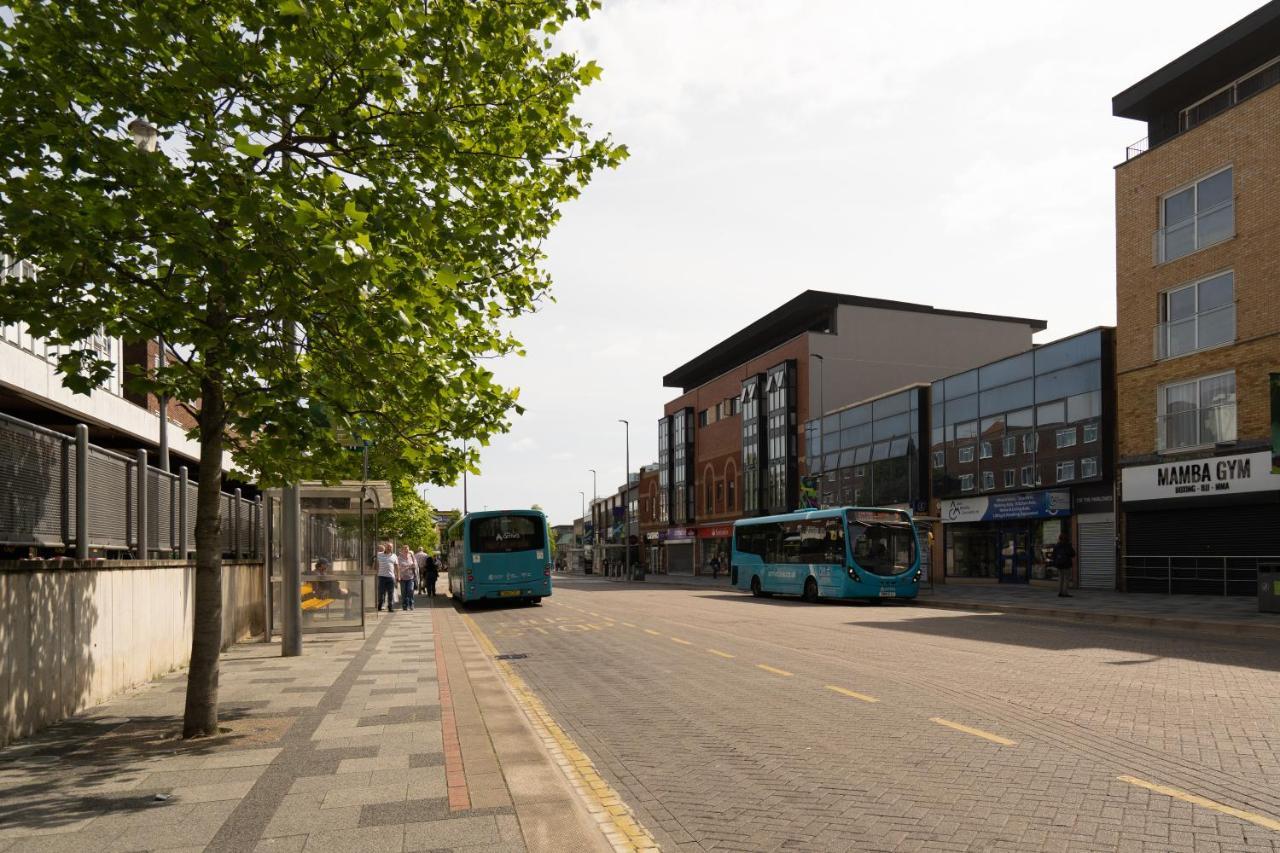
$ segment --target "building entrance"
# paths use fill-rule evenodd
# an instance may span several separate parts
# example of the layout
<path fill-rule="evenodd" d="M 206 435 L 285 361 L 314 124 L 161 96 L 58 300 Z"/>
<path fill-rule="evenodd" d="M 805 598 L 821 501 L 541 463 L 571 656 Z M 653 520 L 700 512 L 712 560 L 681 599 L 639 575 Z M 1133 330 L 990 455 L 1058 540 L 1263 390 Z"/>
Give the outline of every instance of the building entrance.
<path fill-rule="evenodd" d="M 1032 559 L 1032 538 L 1029 530 L 1025 528 L 1002 528 L 997 532 L 998 545 L 997 570 L 1000 583 L 1026 583 L 1030 580 Z"/>

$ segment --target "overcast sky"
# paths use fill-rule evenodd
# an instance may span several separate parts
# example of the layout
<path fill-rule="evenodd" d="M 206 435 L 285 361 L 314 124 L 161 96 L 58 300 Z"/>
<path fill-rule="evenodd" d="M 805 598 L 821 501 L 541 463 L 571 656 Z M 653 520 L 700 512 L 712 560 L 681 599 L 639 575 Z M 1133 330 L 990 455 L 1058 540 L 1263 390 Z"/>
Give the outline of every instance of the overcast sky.
<path fill-rule="evenodd" d="M 570 207 L 547 247 L 557 302 L 514 325 L 529 354 L 498 366 L 499 378 L 519 388 L 527 413 L 484 451 L 481 476 L 470 477 L 470 509 L 542 505 L 556 524 L 580 515 L 580 489 L 590 500 L 594 467 L 602 494 L 624 482 L 624 417 L 631 420 L 631 468 L 657 460 L 656 420 L 679 390 L 662 388 L 661 376 L 807 288 L 926 303 L 944 308 L 1042 318 L 1050 324 L 1039 343 L 1114 320 L 1113 168 L 1146 125 L 1110 116 L 1110 97 L 1260 6 L 1259 0 L 1145 3 L 911 2 L 892 4 L 820 0 L 605 0 L 605 9 L 565 34 L 565 47 L 600 63 L 605 74 L 579 101 L 579 113 L 629 146 L 632 156 L 619 170 L 599 176 Z M 425 490 L 437 508 L 462 507 L 461 487 Z"/>

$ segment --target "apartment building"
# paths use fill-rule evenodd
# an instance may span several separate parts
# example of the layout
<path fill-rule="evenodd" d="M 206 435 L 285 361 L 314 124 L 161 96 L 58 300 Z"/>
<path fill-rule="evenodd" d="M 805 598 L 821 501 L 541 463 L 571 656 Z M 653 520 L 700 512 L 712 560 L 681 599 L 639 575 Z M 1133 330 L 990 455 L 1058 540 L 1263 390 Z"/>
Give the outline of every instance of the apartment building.
<path fill-rule="evenodd" d="M 1116 197 L 1118 450 L 1123 514 L 1123 584 L 1128 590 L 1217 594 L 1254 594 L 1258 564 L 1280 560 L 1280 475 L 1272 473 L 1272 377 L 1280 371 L 1280 61 L 1280 2 L 1269 3 L 1113 97 L 1113 114 L 1147 123 L 1147 138 L 1131 146 L 1115 171 Z"/>

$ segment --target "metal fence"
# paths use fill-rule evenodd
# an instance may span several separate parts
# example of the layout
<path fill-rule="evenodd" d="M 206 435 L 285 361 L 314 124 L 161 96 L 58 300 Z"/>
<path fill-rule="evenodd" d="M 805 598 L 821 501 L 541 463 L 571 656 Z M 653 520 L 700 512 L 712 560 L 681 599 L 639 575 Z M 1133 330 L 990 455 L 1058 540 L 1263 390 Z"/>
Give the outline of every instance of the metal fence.
<path fill-rule="evenodd" d="M 79 557 L 87 557 L 90 552 L 130 552 L 139 558 L 174 555 L 184 557 L 194 551 L 197 484 L 187 479 L 185 467 L 172 474 L 147 465 L 145 450 L 131 457 L 89 444 L 87 427 L 79 425 L 72 437 L 0 413 L 0 546 L 71 550 Z M 237 493 L 220 495 L 221 542 L 224 557 L 260 558 L 263 518 L 260 503 L 242 497 Z"/>
<path fill-rule="evenodd" d="M 1132 592 L 1151 592 L 1173 594 L 1252 596 L 1257 595 L 1258 569 L 1280 564 L 1280 556 L 1208 556 L 1126 555 L 1123 561 L 1126 590 Z"/>

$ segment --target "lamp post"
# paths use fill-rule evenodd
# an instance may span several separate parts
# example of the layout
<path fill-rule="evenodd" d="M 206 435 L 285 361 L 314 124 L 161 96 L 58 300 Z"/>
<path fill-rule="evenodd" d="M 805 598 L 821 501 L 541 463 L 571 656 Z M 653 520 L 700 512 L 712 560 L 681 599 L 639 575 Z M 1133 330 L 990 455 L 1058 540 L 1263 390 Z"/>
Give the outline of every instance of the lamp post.
<path fill-rule="evenodd" d="M 158 129 L 142 118 L 134 118 L 127 126 L 137 151 L 146 154 L 155 153 L 158 148 Z M 158 468 L 167 474 L 170 470 L 168 428 L 167 416 L 168 396 L 161 393 L 158 397 L 159 417 L 159 435 Z M 158 354 L 156 368 L 163 369 L 167 362 L 165 357 L 166 349 L 163 335 L 158 335 L 157 340 Z"/>
<path fill-rule="evenodd" d="M 617 419 L 624 425 L 625 435 L 625 462 L 624 485 L 624 531 L 623 540 L 626 577 L 632 581 L 630 539 L 630 498 L 631 494 L 630 481 L 629 448 L 629 421 L 625 419 Z"/>
<path fill-rule="evenodd" d="M 818 463 L 817 500 L 820 508 L 823 503 L 823 483 L 825 472 L 825 463 L 823 433 L 824 427 L 823 420 L 825 416 L 825 358 L 820 354 L 810 352 L 810 358 L 817 359 L 819 364 L 819 416 L 817 420 L 818 426 Z"/>

